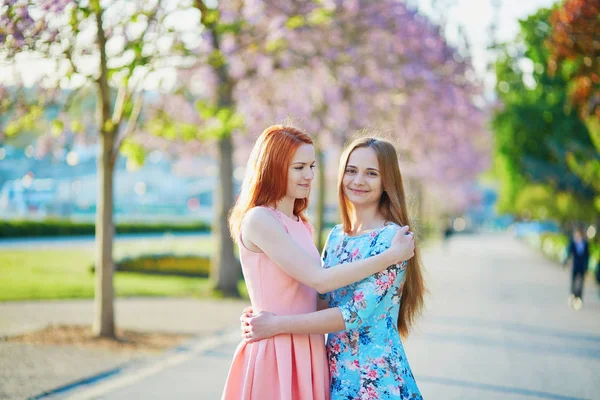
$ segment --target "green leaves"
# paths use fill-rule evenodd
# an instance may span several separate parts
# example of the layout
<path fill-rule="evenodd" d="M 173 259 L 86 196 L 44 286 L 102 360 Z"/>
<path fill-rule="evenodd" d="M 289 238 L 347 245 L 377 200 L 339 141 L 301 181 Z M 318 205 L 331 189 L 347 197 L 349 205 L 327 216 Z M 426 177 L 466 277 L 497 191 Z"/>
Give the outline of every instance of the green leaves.
<path fill-rule="evenodd" d="M 268 42 L 265 46 L 265 50 L 270 53 L 277 53 L 286 49 L 287 45 L 287 41 L 283 38 L 278 38 Z"/>
<path fill-rule="evenodd" d="M 234 112 L 233 108 L 227 107 L 210 106 L 200 101 L 196 102 L 196 107 L 202 119 L 207 121 L 200 131 L 201 138 L 206 139 L 216 138 L 217 139 L 229 136 L 237 129 L 242 128 L 244 125 L 243 117 L 239 114 Z"/>
<path fill-rule="evenodd" d="M 219 34 L 231 33 L 235 35 L 239 34 L 242 30 L 245 24 L 245 21 L 241 20 L 232 23 L 226 24 L 219 24 L 215 29 L 215 31 Z"/>
<path fill-rule="evenodd" d="M 24 115 L 11 121 L 6 125 L 5 132 L 8 137 L 13 136 L 18 134 L 22 132 L 34 130 L 43 114 L 43 109 L 39 106 L 31 106 Z"/>
<path fill-rule="evenodd" d="M 590 158 L 591 141 L 585 126 L 576 114 L 567 107 L 569 73 L 550 76 L 546 67 L 549 57 L 546 41 L 551 29 L 547 21 L 551 10 L 543 9 L 521 22 L 520 41 L 506 46 L 505 50 L 496 63 L 497 92 L 504 106 L 494 113 L 492 124 L 495 135 L 496 168 L 501 184 L 499 207 L 503 211 L 521 212 L 525 207 L 530 215 L 541 218 L 553 215 L 557 217 L 574 217 L 568 208 L 577 203 L 589 203 L 593 197 L 592 180 L 596 170 Z M 514 48 L 523 49 L 516 59 Z M 554 199 L 562 195 L 562 203 L 557 204 Z M 535 82 L 534 86 L 525 85 L 526 81 Z"/>
<path fill-rule="evenodd" d="M 102 125 L 102 132 L 112 132 L 116 127 L 112 119 L 107 119 Z"/>
<path fill-rule="evenodd" d="M 219 10 L 215 9 L 207 9 L 206 8 L 205 13 L 202 17 L 202 20 L 205 25 L 212 25 L 216 24 L 219 20 L 220 16 Z"/>
<path fill-rule="evenodd" d="M 185 141 L 200 140 L 214 140 L 229 136 L 237 129 L 243 128 L 244 124 L 243 117 L 239 114 L 229 107 L 218 107 L 198 100 L 195 104 L 195 108 L 202 121 L 198 123 L 177 121 L 174 117 L 170 116 L 163 112 L 158 112 L 146 125 L 146 130 L 152 134 L 170 140 L 181 140 Z"/>
<path fill-rule="evenodd" d="M 85 129 L 84 125 L 83 124 L 80 120 L 73 120 L 71 123 L 71 124 L 70 128 L 73 133 L 79 134 L 84 133 Z"/>
<path fill-rule="evenodd" d="M 299 15 L 295 15 L 295 16 L 290 17 L 286 22 L 285 26 L 289 29 L 296 29 L 304 26 L 305 24 L 305 20 L 304 16 Z"/>
<path fill-rule="evenodd" d="M 565 191 L 557 191 L 552 186 L 539 184 L 531 184 L 524 187 L 520 192 L 515 203 L 515 212 L 522 216 L 535 219 L 541 219 L 556 218 L 563 222 L 573 220 L 584 220 L 594 213 L 594 206 L 591 199 L 582 199 L 572 193 Z"/>
<path fill-rule="evenodd" d="M 333 12 L 334 11 L 322 8 L 319 8 L 314 10 L 309 14 L 307 18 L 311 25 L 315 26 L 316 25 L 323 25 L 332 22 Z"/>
<path fill-rule="evenodd" d="M 209 56 L 207 62 L 209 65 L 216 69 L 217 69 L 225 65 L 225 58 L 222 53 L 218 50 L 214 50 Z"/>
<path fill-rule="evenodd" d="M 334 14 L 333 11 L 325 8 L 317 8 L 313 10 L 306 16 L 300 15 L 295 15 L 288 18 L 285 25 L 288 29 L 292 30 L 301 28 L 307 26 L 314 26 L 323 25 L 327 24 L 331 22 Z"/>
<path fill-rule="evenodd" d="M 573 152 L 568 152 L 566 157 L 569 168 L 581 178 L 585 182 L 589 185 L 594 187 L 597 192 L 600 192 L 600 159 L 583 159 L 576 157 Z"/>
<path fill-rule="evenodd" d="M 596 150 L 596 153 L 600 154 L 600 119 L 592 117 L 585 119 L 584 123 L 588 129 L 588 131 L 591 139 L 593 143 Z"/>
<path fill-rule="evenodd" d="M 161 112 L 156 115 L 146 124 L 146 128 L 148 132 L 156 136 L 166 138 L 164 139 L 172 140 L 176 139 L 177 133 L 176 122 L 165 114 Z"/>
<path fill-rule="evenodd" d="M 120 151 L 127 159 L 127 165 L 128 169 L 132 170 L 136 169 L 140 167 L 145 163 L 146 153 L 143 147 L 139 144 L 129 139 L 125 139 L 121 145 Z"/>
<path fill-rule="evenodd" d="M 195 102 L 196 110 L 197 110 L 202 119 L 208 119 L 212 117 L 217 113 L 218 107 L 209 105 L 204 102 L 200 101 Z"/>
<path fill-rule="evenodd" d="M 51 125 L 51 129 L 50 129 L 52 136 L 57 137 L 61 135 L 63 133 L 64 129 L 64 122 L 56 119 L 52 121 Z"/>

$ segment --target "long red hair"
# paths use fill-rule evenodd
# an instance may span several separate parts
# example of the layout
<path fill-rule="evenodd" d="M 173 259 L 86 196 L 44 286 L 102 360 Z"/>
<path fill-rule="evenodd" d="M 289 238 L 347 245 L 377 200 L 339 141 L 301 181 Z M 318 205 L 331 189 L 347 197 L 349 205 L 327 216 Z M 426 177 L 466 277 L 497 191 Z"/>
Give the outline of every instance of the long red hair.
<path fill-rule="evenodd" d="M 305 133 L 294 127 L 282 125 L 275 125 L 268 128 L 259 136 L 252 149 L 239 196 L 229 215 L 229 226 L 231 235 L 234 241 L 238 242 L 242 220 L 247 211 L 256 206 L 270 206 L 275 207 L 276 203 L 286 195 L 288 175 L 288 170 L 297 149 L 303 144 L 313 144 L 312 139 Z M 294 205 L 293 213 L 306 223 L 304 212 L 308 206 L 308 195 L 306 198 L 296 199 Z"/>
<path fill-rule="evenodd" d="M 351 154 L 356 148 L 369 148 L 373 149 L 377 157 L 384 191 L 379 202 L 379 211 L 386 220 L 402 226 L 409 225 L 414 230 L 408 215 L 406 204 L 404 188 L 396 150 L 392 143 L 384 139 L 372 137 L 362 137 L 351 142 L 344 150 L 340 160 L 338 180 L 338 195 L 344 231 L 348 234 L 352 228 L 349 211 L 354 207 L 345 195 L 343 189 L 343 179 L 348 161 Z M 398 331 L 403 338 L 407 337 L 416 319 L 421 313 L 424 303 L 425 286 L 422 273 L 418 247 L 415 241 L 414 257 L 409 259 L 404 282 L 402 288 L 401 304 L 397 322 Z"/>

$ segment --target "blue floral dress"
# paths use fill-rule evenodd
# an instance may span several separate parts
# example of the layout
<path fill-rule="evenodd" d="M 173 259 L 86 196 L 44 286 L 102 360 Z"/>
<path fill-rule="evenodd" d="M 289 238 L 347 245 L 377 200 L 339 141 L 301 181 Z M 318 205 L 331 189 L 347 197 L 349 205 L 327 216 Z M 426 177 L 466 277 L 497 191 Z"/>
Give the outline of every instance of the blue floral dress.
<path fill-rule="evenodd" d="M 406 261 L 401 265 L 395 264 L 384 271 L 371 276 L 361 281 L 339 289 L 322 296 L 328 300 L 330 307 L 340 307 L 345 323 L 346 330 L 328 334 L 327 347 L 331 380 L 331 400 L 396 399 L 422 399 L 421 395 L 411 370 L 397 330 L 397 321 L 406 269 Z M 323 262 L 325 268 L 366 258 L 379 254 L 389 248 L 392 238 L 400 227 L 395 224 L 390 224 L 359 236 L 348 236 L 343 230 L 342 225 L 337 225 L 330 233 L 323 254 Z"/>

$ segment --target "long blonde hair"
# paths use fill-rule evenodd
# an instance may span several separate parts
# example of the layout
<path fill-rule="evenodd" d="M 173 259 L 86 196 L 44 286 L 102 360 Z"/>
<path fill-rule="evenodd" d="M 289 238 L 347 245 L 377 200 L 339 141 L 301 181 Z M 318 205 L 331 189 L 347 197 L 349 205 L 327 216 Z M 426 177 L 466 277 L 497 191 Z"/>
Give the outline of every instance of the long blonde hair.
<path fill-rule="evenodd" d="M 242 183 L 241 192 L 229 216 L 229 226 L 231 235 L 234 241 L 238 242 L 242 219 L 247 211 L 256 206 L 272 206 L 286 195 L 288 174 L 288 169 L 297 149 L 304 144 L 313 144 L 312 139 L 305 133 L 294 127 L 282 125 L 274 125 L 264 130 L 255 143 L 251 152 L 244 179 Z M 308 206 L 308 197 L 295 200 L 293 213 L 306 223 L 304 212 Z"/>
<path fill-rule="evenodd" d="M 408 216 L 406 204 L 405 193 L 396 150 L 393 144 L 387 140 L 375 137 L 362 137 L 353 141 L 344 149 L 340 161 L 338 179 L 338 195 L 344 231 L 349 234 L 351 227 L 350 212 L 353 208 L 352 203 L 346 197 L 343 190 L 343 179 L 350 155 L 356 148 L 371 148 L 376 153 L 383 186 L 383 192 L 379 204 L 379 211 L 386 220 L 402 226 L 407 225 L 414 229 Z M 401 304 L 397 324 L 400 335 L 404 338 L 408 336 L 412 326 L 422 311 L 424 303 L 425 286 L 422 274 L 418 247 L 415 242 L 414 256 L 409 259 L 402 291 Z"/>

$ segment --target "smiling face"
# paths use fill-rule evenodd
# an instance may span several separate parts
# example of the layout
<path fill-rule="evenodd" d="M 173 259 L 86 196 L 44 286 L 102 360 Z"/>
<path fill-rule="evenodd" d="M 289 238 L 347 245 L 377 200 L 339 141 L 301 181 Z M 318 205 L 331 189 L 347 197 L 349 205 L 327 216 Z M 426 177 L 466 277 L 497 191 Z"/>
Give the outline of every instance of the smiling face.
<path fill-rule="evenodd" d="M 342 182 L 344 195 L 355 207 L 359 206 L 378 205 L 383 192 L 383 187 L 378 159 L 375 151 L 369 147 L 356 148 L 350 155 L 344 173 Z"/>
<path fill-rule="evenodd" d="M 308 197 L 310 192 L 311 184 L 314 178 L 315 158 L 315 153 L 314 146 L 309 144 L 304 144 L 299 147 L 291 161 L 288 171 L 287 196 L 296 199 L 300 199 Z"/>

